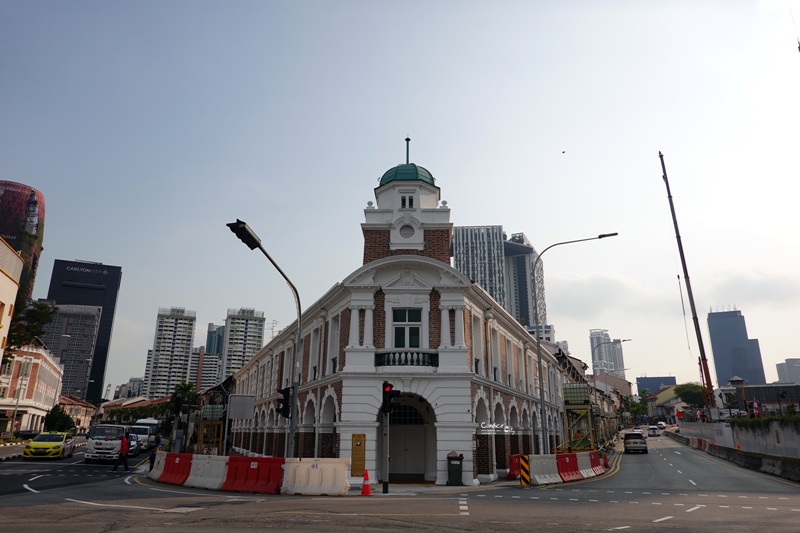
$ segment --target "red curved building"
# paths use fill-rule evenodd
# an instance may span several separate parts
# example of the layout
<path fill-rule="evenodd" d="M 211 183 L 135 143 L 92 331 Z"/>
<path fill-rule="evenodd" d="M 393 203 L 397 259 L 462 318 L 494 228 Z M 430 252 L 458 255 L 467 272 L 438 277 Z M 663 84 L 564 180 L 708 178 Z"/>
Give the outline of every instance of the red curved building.
<path fill-rule="evenodd" d="M 24 261 L 24 266 L 20 281 L 20 287 L 18 295 L 18 302 L 21 296 L 30 299 L 32 295 L 36 272 L 42 248 L 45 216 L 45 201 L 41 192 L 30 186 L 10 181 L 0 181 L 0 236 L 15 250 L 20 253 Z"/>

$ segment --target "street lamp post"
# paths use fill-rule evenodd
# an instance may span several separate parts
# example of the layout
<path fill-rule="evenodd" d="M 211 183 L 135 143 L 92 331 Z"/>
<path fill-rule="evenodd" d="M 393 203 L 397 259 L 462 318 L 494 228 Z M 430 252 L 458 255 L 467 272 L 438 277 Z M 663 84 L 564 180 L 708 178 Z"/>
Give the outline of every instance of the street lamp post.
<path fill-rule="evenodd" d="M 547 433 L 547 425 L 546 412 L 543 391 L 543 382 L 541 349 L 540 328 L 538 312 L 538 307 L 537 284 L 535 280 L 533 284 L 534 318 L 536 342 L 536 349 L 538 373 L 540 410 L 542 433 L 542 450 L 543 454 L 549 454 L 549 437 Z M 536 258 L 533 265 L 533 272 L 535 277 L 537 270 L 537 266 L 545 252 L 554 247 L 569 244 L 601 239 L 618 235 L 618 233 L 601 234 L 595 237 L 559 242 L 546 247 Z"/>
<path fill-rule="evenodd" d="M 292 389 L 290 419 L 290 430 L 285 453 L 285 458 L 293 458 L 294 452 L 294 444 L 298 413 L 297 404 L 299 381 L 300 355 L 299 353 L 301 337 L 301 308 L 299 294 L 296 288 L 284 272 L 263 247 L 260 239 L 245 222 L 238 219 L 234 222 L 226 224 L 233 233 L 252 250 L 258 248 L 266 257 L 287 282 L 293 294 L 296 303 L 297 323 L 297 329 L 295 349 L 295 366 Z"/>

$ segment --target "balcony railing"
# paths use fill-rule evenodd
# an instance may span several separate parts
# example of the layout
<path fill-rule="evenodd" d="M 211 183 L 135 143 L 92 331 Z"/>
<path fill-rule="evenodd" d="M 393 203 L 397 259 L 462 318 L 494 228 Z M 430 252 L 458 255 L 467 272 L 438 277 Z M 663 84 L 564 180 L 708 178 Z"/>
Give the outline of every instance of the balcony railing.
<path fill-rule="evenodd" d="M 380 351 L 375 353 L 375 366 L 394 366 L 425 367 L 439 367 L 439 353 L 431 351 L 418 351 L 391 350 L 389 351 Z"/>

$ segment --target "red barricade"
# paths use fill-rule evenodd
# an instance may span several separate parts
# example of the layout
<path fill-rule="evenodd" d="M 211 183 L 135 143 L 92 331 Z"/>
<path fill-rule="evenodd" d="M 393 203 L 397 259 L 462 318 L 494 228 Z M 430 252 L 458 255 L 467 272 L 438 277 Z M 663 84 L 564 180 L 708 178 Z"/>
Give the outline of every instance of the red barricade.
<path fill-rule="evenodd" d="M 578 468 L 578 463 L 576 453 L 563 453 L 561 454 L 556 454 L 558 472 L 561 479 L 565 482 L 575 481 L 584 479 Z"/>
<path fill-rule="evenodd" d="M 281 467 L 285 462 L 285 458 L 260 458 L 231 456 L 228 462 L 227 476 L 221 490 L 237 492 L 250 492 L 266 494 L 280 494 L 283 477 L 283 471 Z"/>
<path fill-rule="evenodd" d="M 515 454 L 510 456 L 510 463 L 509 472 L 507 476 L 507 480 L 516 480 L 520 473 L 520 454 Z"/>
<path fill-rule="evenodd" d="M 170 453 L 166 454 L 163 471 L 158 480 L 159 482 L 177 485 L 182 485 L 188 478 L 191 472 L 192 454 L 182 453 Z"/>
<path fill-rule="evenodd" d="M 600 457 L 598 451 L 590 451 L 589 455 L 591 467 L 596 475 L 601 475 L 605 473 L 604 469 L 600 462 Z"/>

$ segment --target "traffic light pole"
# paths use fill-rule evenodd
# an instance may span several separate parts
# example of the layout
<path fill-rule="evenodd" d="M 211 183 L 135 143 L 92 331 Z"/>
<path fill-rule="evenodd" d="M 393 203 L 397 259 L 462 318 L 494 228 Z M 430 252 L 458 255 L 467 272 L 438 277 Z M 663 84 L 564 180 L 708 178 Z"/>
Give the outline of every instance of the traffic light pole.
<path fill-rule="evenodd" d="M 385 447 L 383 473 L 383 488 L 382 490 L 383 494 L 388 494 L 389 490 L 389 460 L 390 462 L 389 453 L 389 420 L 390 416 L 389 413 L 384 412 L 383 426 L 384 430 L 384 445 Z"/>

